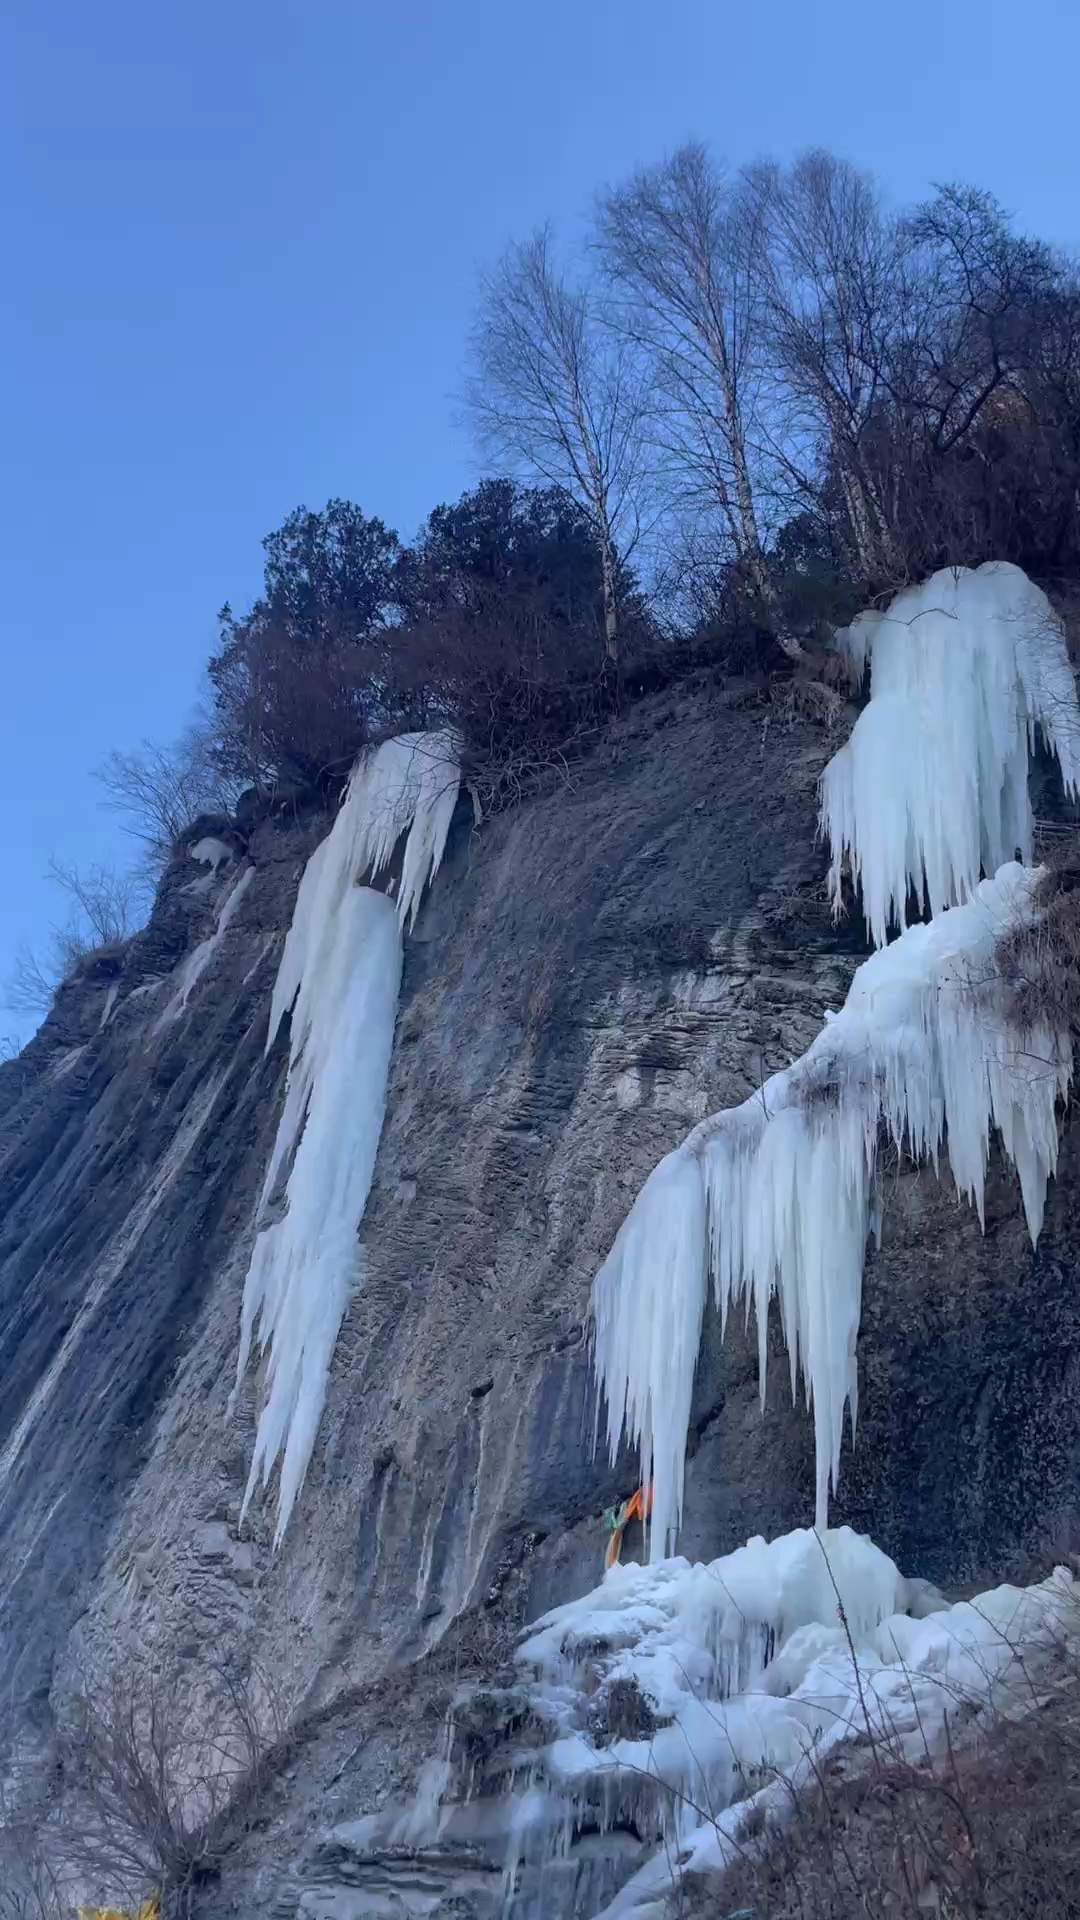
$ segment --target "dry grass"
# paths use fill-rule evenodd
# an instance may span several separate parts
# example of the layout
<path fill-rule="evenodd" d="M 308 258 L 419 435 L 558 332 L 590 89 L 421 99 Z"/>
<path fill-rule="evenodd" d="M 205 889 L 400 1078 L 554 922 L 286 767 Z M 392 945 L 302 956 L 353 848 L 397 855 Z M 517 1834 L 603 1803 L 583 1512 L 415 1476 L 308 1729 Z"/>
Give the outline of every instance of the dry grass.
<path fill-rule="evenodd" d="M 929 1913 L 957 1920 L 1065 1919 L 1080 1913 L 1080 1678 L 1073 1672 L 1046 1703 L 1020 1720 L 1001 1722 L 976 1745 L 952 1747 L 940 1761 L 911 1765 L 881 1753 L 845 1777 L 838 1767 L 824 1766 L 806 1788 L 790 1790 L 786 1816 L 754 1840 L 744 1838 L 742 1857 L 718 1885 L 685 1887 L 686 1916 L 723 1916 L 740 1909 L 774 1920 L 921 1920 Z"/>
<path fill-rule="evenodd" d="M 40 1838 L 47 1846 L 56 1882 L 73 1880 L 99 1897 L 135 1905 L 154 1888 L 160 1892 L 162 1920 L 190 1920 L 202 1885 L 215 1877 L 225 1854 L 253 1815 L 270 1777 L 273 1755 L 280 1738 L 280 1710 L 271 1679 L 252 1668 L 241 1674 L 224 1661 L 195 1673 L 178 1660 L 161 1669 L 131 1661 L 81 1684 L 60 1742 L 59 1763 L 62 1803 Z"/>
<path fill-rule="evenodd" d="M 1047 874 L 1042 884 L 1041 910 L 1036 922 L 1007 934 L 996 950 L 998 969 L 1007 991 L 1011 1016 L 1021 1028 L 1044 1022 L 1071 1032 L 1080 1032 L 1080 837 L 1070 834 L 1059 837 L 1046 851 Z"/>
<path fill-rule="evenodd" d="M 1063 1920 L 1080 1912 L 1080 1603 L 1062 1588 L 1042 1642 L 1012 1645 L 1010 1667 L 996 1679 L 987 1669 L 985 1696 L 957 1692 L 937 1733 L 925 1721 L 912 1675 L 907 1696 L 884 1718 L 872 1708 L 839 1592 L 836 1605 L 854 1668 L 859 1707 L 856 1738 L 819 1754 L 810 1752 L 796 1775 L 774 1772 L 733 1833 L 731 1864 L 719 1878 L 682 1882 L 674 1906 L 686 1920 L 719 1920 L 734 1913 L 771 1920 L 922 1920 L 928 1913 L 946 1920 Z"/>

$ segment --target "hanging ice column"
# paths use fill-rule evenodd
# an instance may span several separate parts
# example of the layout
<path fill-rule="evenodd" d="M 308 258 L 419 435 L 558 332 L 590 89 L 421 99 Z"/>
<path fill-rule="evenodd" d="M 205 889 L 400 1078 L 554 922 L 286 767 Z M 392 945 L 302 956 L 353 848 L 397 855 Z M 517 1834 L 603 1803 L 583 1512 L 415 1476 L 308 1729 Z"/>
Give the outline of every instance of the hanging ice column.
<path fill-rule="evenodd" d="M 845 1403 L 857 1415 L 856 1347 L 866 1238 L 870 1227 L 879 1126 L 917 1159 L 937 1162 L 945 1141 L 957 1189 L 981 1211 L 991 1124 L 1019 1172 L 1031 1239 L 1040 1231 L 1046 1187 L 1057 1153 L 1056 1101 L 1069 1084 L 1072 1055 L 1067 1035 L 1046 1029 L 1011 1033 L 994 982 L 994 951 L 1003 931 L 1032 917 L 1039 871 L 1010 864 L 978 887 L 973 900 L 907 932 L 858 968 L 845 1004 L 794 1066 L 775 1075 L 742 1105 L 707 1118 L 650 1174 L 594 1283 L 595 1367 L 606 1398 L 612 1459 L 624 1429 L 641 1451 L 643 1477 L 653 1477 L 652 1558 L 664 1558 L 681 1515 L 683 1472 L 693 1381 L 709 1277 L 724 1321 L 734 1304 L 754 1305 L 764 1397 L 767 1320 L 771 1298 L 777 1294 L 794 1392 L 800 1371 L 814 1418 L 817 1473 L 816 1520 L 826 1526 L 829 1485 L 837 1480 Z"/>
<path fill-rule="evenodd" d="M 862 616 L 845 638 L 849 653 L 872 666 L 872 699 L 823 779 L 822 820 L 834 843 L 833 894 L 849 854 L 876 942 L 904 915 L 909 885 L 927 893 L 937 918 L 909 930 L 858 968 L 846 1002 L 802 1058 L 739 1107 L 706 1120 L 650 1175 L 594 1283 L 595 1367 L 606 1398 L 612 1457 L 624 1431 L 641 1449 L 643 1476 L 654 1478 L 652 1557 L 663 1558 L 680 1517 L 691 1394 L 709 1277 L 723 1317 L 736 1302 L 755 1307 L 763 1393 L 769 1300 L 777 1294 L 794 1388 L 800 1372 L 814 1412 L 818 1524 L 826 1525 L 829 1487 L 836 1483 L 845 1405 L 857 1413 L 855 1352 L 880 1124 L 917 1159 L 937 1161 L 945 1142 L 956 1185 L 981 1212 L 991 1125 L 1019 1173 L 1031 1238 L 1039 1234 L 1047 1179 L 1057 1163 L 1056 1103 L 1071 1077 L 1071 1048 L 1065 1032 L 1012 1030 L 996 980 L 994 958 L 1001 935 L 1035 915 L 1038 872 L 1010 863 L 1013 850 L 1032 851 L 1027 759 L 1037 731 L 1055 748 L 1068 792 L 1080 786 L 1080 716 L 1061 631 L 1044 596 L 1013 566 L 945 572 L 899 598 L 885 615 Z"/>
<path fill-rule="evenodd" d="M 235 1400 L 255 1335 L 268 1356 L 265 1396 L 244 1503 L 282 1457 L 275 1542 L 280 1541 L 304 1478 L 321 1418 L 329 1368 L 355 1273 L 357 1232 L 370 1189 L 383 1119 L 402 965 L 402 930 L 414 922 L 424 888 L 440 864 L 460 782 L 457 743 L 449 733 L 405 735 L 385 743 L 359 760 L 334 826 L 305 867 L 273 995 L 267 1050 L 291 1009 L 291 1051 L 284 1106 L 260 1201 L 261 1223 L 245 1284 Z M 396 899 L 360 883 L 384 871 L 402 834 L 407 833 Z"/>
<path fill-rule="evenodd" d="M 904 926 L 909 888 L 936 913 L 969 897 L 982 874 L 992 874 L 1006 860 L 1032 858 L 1033 821 L 1028 791 L 1028 758 L 1038 736 L 1057 756 L 1067 794 L 1080 791 L 1080 732 L 1074 683 L 1061 626 L 1044 594 L 1014 565 L 989 562 L 976 570 L 946 569 L 899 595 L 884 613 L 864 612 L 837 640 L 859 671 L 870 663 L 871 696 L 847 743 L 831 760 L 822 779 L 821 825 L 832 846 L 831 891 L 838 904 L 845 856 L 862 891 L 864 913 L 875 945 L 884 945 L 890 926 Z"/>

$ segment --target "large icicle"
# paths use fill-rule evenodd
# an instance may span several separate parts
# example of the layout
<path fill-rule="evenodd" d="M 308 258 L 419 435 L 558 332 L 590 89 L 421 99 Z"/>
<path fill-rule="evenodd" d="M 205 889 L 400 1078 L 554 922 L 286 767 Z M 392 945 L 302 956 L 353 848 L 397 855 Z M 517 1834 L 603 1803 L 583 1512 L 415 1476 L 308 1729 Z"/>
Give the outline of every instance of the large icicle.
<path fill-rule="evenodd" d="M 704 1120 L 648 1177 L 594 1282 L 595 1367 L 607 1401 L 609 1444 L 614 1459 L 624 1429 L 641 1450 L 643 1477 L 653 1479 L 652 1556 L 662 1558 L 680 1519 L 689 1405 L 709 1274 L 722 1316 L 743 1299 L 756 1315 L 762 1395 L 769 1302 L 777 1293 L 794 1388 L 800 1371 L 815 1423 L 818 1526 L 826 1525 L 829 1484 L 836 1484 L 845 1404 L 857 1411 L 856 1348 L 866 1236 L 871 1219 L 879 1124 L 917 1159 L 936 1162 L 945 1142 L 957 1188 L 981 1213 L 991 1125 L 1018 1171 L 1031 1239 L 1040 1231 L 1047 1179 L 1057 1165 L 1056 1103 L 1071 1075 L 1068 1036 L 1045 1029 L 1011 1032 L 994 979 L 994 950 L 1003 931 L 1032 917 L 1039 872 L 1010 863 L 978 886 L 970 901 L 908 931 L 857 969 L 845 1005 L 793 1066 L 775 1075 L 742 1105 Z"/>
<path fill-rule="evenodd" d="M 1058 757 L 1067 793 L 1080 791 L 1080 715 L 1063 633 L 1046 597 L 1015 565 L 993 562 L 974 569 L 946 569 L 899 595 L 885 613 L 865 613 L 837 640 L 859 669 L 871 662 L 871 696 L 847 743 L 831 760 L 821 782 L 821 824 L 832 846 L 831 891 L 838 904 L 845 856 L 862 891 L 863 907 L 875 944 L 884 945 L 891 925 L 904 925 L 909 888 L 936 913 L 969 897 L 981 875 L 1016 857 L 1031 858 L 1033 823 L 1027 783 L 1029 756 L 1039 735 Z"/>
<path fill-rule="evenodd" d="M 304 1478 L 321 1417 L 330 1363 L 354 1278 L 357 1232 L 369 1193 L 383 1120 L 402 963 L 402 928 L 413 923 L 423 889 L 441 861 L 460 781 L 456 740 L 447 733 L 407 735 L 388 741 L 359 760 L 333 828 L 306 864 L 274 990 L 267 1046 L 271 1046 L 285 1013 L 292 1012 L 291 1047 L 285 1102 L 260 1202 L 261 1221 L 244 1289 L 236 1389 L 244 1376 L 258 1321 L 258 1344 L 269 1351 L 265 1396 L 244 1503 L 282 1458 L 275 1542 L 280 1541 Z M 397 900 L 360 883 L 381 873 L 407 831 Z"/>

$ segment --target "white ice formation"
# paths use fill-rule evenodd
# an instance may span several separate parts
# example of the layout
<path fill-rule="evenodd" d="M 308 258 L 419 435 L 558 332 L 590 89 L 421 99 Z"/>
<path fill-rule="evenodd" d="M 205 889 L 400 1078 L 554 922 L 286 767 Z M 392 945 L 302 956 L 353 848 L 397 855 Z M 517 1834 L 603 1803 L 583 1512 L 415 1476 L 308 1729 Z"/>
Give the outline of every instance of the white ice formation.
<path fill-rule="evenodd" d="M 609 1827 L 628 1814 L 641 1826 L 658 1824 L 663 1844 L 605 1910 L 603 1918 L 668 1912 L 674 1861 L 688 1873 L 723 1866 L 738 1850 L 733 1840 L 752 1806 L 767 1819 L 790 1812 L 790 1793 L 838 1743 L 871 1733 L 890 1756 L 915 1762 L 939 1750 L 956 1711 L 1021 1712 L 1037 1698 L 1040 1666 L 1078 1632 L 1076 1588 L 1065 1568 L 1030 1589 L 1003 1586 L 952 1607 L 927 1583 L 906 1581 L 872 1541 L 843 1528 L 825 1534 L 803 1529 L 767 1542 L 760 1538 L 705 1566 L 674 1558 L 649 1567 L 616 1565 L 593 1592 L 554 1610 L 534 1625 L 518 1656 L 529 1671 L 532 1706 L 556 1731 L 541 1760 L 546 1794 L 564 1797 L 570 1833 L 587 1807 Z"/>
<path fill-rule="evenodd" d="M 884 613 L 865 612 L 836 640 L 860 670 L 870 662 L 870 698 L 850 737 L 825 769 L 821 789 L 821 825 L 833 848 L 829 887 L 838 905 L 845 858 L 862 893 L 863 908 L 875 945 L 884 945 L 891 927 L 904 925 L 909 891 L 934 914 L 969 897 L 981 877 L 1017 857 L 1026 862 L 1032 855 L 1033 821 L 1028 791 L 1028 760 L 1038 737 L 1057 755 L 1067 793 L 1080 792 L 1080 717 L 1063 632 L 1045 595 L 1015 565 L 993 562 L 974 569 L 946 569 L 899 595 Z"/>
<path fill-rule="evenodd" d="M 268 1353 L 265 1393 L 244 1504 L 281 1458 L 275 1543 L 280 1541 L 304 1478 L 320 1422 L 331 1360 L 355 1274 L 358 1229 L 367 1203 L 383 1121 L 402 964 L 402 932 L 414 922 L 424 888 L 440 864 L 460 784 L 457 742 L 445 732 L 399 736 L 361 757 L 332 830 L 310 857 L 302 879 L 272 998 L 267 1050 L 272 1045 L 284 1016 L 292 1012 L 291 1047 L 284 1106 L 260 1201 L 260 1225 L 244 1289 L 237 1390 L 246 1370 L 253 1339 Z M 407 835 L 395 898 L 362 883 L 385 870 L 403 833 Z"/>
<path fill-rule="evenodd" d="M 1033 915 L 1039 871 L 1010 864 L 978 886 L 971 900 L 909 930 L 858 968 L 842 1011 L 831 1017 L 805 1054 L 737 1107 L 705 1119 L 649 1175 L 594 1282 L 595 1368 L 606 1398 L 612 1459 L 624 1430 L 640 1449 L 643 1479 L 653 1478 L 652 1555 L 662 1559 L 681 1517 L 684 1458 L 693 1382 L 709 1276 L 722 1317 L 741 1302 L 755 1310 L 762 1395 L 770 1298 L 777 1294 L 794 1389 L 800 1371 L 814 1416 L 817 1469 L 817 1525 L 826 1526 L 828 1491 L 838 1472 L 845 1402 L 857 1414 L 856 1347 L 865 1246 L 875 1211 L 874 1178 L 880 1128 L 917 1160 L 937 1163 L 945 1144 L 956 1186 L 981 1211 L 992 1124 L 1017 1169 L 1032 1240 L 1040 1230 L 1047 1181 L 1057 1162 L 1056 1102 L 1070 1081 L 1071 1050 L 1067 1035 L 1043 1028 L 1019 1034 L 1009 1028 L 994 975 L 993 952 L 1002 933 Z"/>

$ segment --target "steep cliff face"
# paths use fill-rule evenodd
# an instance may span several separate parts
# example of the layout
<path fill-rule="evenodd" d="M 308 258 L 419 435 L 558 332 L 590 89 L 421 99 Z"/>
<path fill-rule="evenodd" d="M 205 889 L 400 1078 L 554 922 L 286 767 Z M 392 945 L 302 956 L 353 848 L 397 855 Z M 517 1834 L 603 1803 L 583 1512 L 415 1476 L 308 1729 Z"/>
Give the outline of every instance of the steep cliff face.
<path fill-rule="evenodd" d="M 0 1070 L 0 1678 L 20 1709 L 45 1726 L 79 1666 L 168 1645 L 198 1663 L 232 1649 L 276 1675 L 289 1718 L 310 1737 L 265 1817 L 272 1823 L 205 1909 L 340 1914 L 392 1910 L 345 1899 L 358 1874 L 330 1848 L 311 1855 L 309 1823 L 362 1814 L 411 1783 L 435 1747 L 450 1680 L 504 1651 L 523 1620 L 595 1582 L 603 1548 L 599 1511 L 634 1483 L 635 1462 L 593 1457 L 594 1407 L 584 1323 L 590 1279 L 641 1181 L 658 1158 L 704 1113 L 739 1100 L 806 1046 L 865 950 L 858 920 L 832 925 L 816 831 L 816 780 L 830 747 L 823 733 L 726 693 L 687 690 L 646 703 L 572 777 L 478 828 L 462 802 L 441 871 L 408 941 L 387 1116 L 360 1245 L 359 1280 L 338 1348 L 316 1454 L 281 1551 L 272 1556 L 269 1505 L 236 1528 L 259 1400 L 254 1377 L 227 1420 L 254 1210 L 283 1095 L 285 1042 L 263 1056 L 270 993 L 302 866 L 329 821 L 291 809 L 241 834 L 204 821 L 169 869 L 147 932 L 70 985 L 24 1058 Z M 845 1457 L 837 1517 L 872 1533 L 908 1572 L 958 1586 L 1005 1570 L 1075 1526 L 1080 1442 L 1077 1148 L 1068 1134 L 1042 1240 L 1033 1254 L 1012 1180 L 992 1178 L 986 1232 L 930 1175 L 897 1171 L 887 1191 L 883 1246 L 865 1275 L 859 1442 Z M 778 1356 L 762 1418 L 751 1341 L 711 1325 L 698 1375 L 682 1551 L 711 1558 L 749 1535 L 806 1523 L 813 1513 L 812 1433 Z"/>

